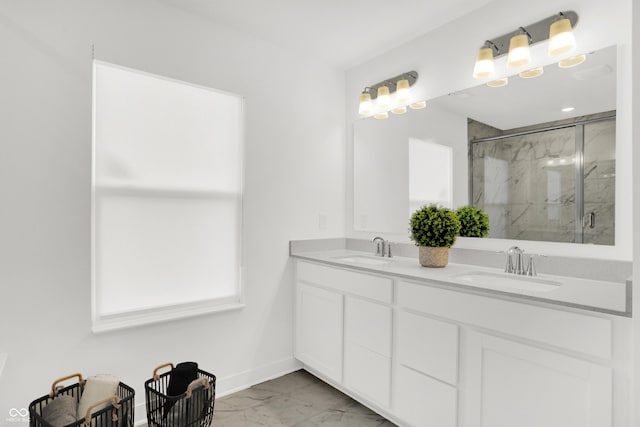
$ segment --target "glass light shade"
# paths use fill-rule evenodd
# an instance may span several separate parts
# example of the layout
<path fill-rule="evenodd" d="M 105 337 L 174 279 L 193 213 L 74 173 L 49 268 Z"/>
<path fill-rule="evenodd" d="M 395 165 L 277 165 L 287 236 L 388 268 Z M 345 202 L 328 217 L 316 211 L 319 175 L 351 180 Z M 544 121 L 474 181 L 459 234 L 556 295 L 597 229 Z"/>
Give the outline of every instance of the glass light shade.
<path fill-rule="evenodd" d="M 495 71 L 493 52 L 493 48 L 481 48 L 478 53 L 477 59 L 475 64 L 473 74 L 473 78 L 480 79 L 492 77 Z"/>
<path fill-rule="evenodd" d="M 527 34 L 519 34 L 512 37 L 510 41 L 510 45 L 508 54 L 507 65 L 510 68 L 519 68 L 528 65 L 531 61 L 531 56 L 529 46 L 529 40 Z"/>
<path fill-rule="evenodd" d="M 360 95 L 359 112 L 360 115 L 365 115 L 370 114 L 373 110 L 373 105 L 372 101 L 371 96 L 369 93 L 365 92 Z"/>
<path fill-rule="evenodd" d="M 401 103 L 403 102 L 407 102 L 411 97 L 410 87 L 408 79 L 397 80 L 396 93 L 396 100 Z"/>
<path fill-rule="evenodd" d="M 575 56 L 568 58 L 562 60 L 558 62 L 558 66 L 561 68 L 570 68 L 578 65 L 582 63 L 586 60 L 586 55 L 584 54 L 580 54 L 582 55 Z"/>
<path fill-rule="evenodd" d="M 571 51 L 575 48 L 575 37 L 572 30 L 570 19 L 563 18 L 555 22 L 550 25 L 549 36 L 549 44 L 548 52 L 551 57 L 562 55 Z"/>
<path fill-rule="evenodd" d="M 541 76 L 544 72 L 544 68 L 542 67 L 536 67 L 519 73 L 519 77 L 527 79 L 528 78 L 533 78 Z"/>
<path fill-rule="evenodd" d="M 422 100 L 424 101 L 418 101 L 413 103 L 409 105 L 410 108 L 415 110 L 417 109 L 421 109 L 426 108 L 426 101 Z"/>
<path fill-rule="evenodd" d="M 382 86 L 378 88 L 377 93 L 377 106 L 383 108 L 388 106 L 391 104 L 391 100 L 389 88 L 386 86 Z"/>
<path fill-rule="evenodd" d="M 392 109 L 391 111 L 392 113 L 397 115 L 404 114 L 407 112 L 407 107 L 405 106 L 400 106 L 402 107 L 397 107 Z"/>
<path fill-rule="evenodd" d="M 377 119 L 387 119 L 389 116 L 387 111 L 382 111 L 375 114 L 374 113 L 374 118 Z"/>
<path fill-rule="evenodd" d="M 508 83 L 508 78 L 506 77 L 504 78 L 503 78 L 487 82 L 486 85 L 490 87 L 499 87 L 506 86 Z"/>

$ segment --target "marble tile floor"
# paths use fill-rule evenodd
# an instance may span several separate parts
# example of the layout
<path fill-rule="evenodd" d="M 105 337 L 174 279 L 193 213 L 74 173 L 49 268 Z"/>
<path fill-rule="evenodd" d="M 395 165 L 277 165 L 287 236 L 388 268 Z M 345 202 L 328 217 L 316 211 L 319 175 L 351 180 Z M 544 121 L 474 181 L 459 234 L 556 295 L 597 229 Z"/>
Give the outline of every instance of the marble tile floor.
<path fill-rule="evenodd" d="M 299 370 L 281 377 L 258 384 L 250 388 L 216 400 L 214 414 L 213 427 L 255 427 L 259 426 L 278 427 L 382 427 L 394 427 L 394 424 L 303 370 Z"/>

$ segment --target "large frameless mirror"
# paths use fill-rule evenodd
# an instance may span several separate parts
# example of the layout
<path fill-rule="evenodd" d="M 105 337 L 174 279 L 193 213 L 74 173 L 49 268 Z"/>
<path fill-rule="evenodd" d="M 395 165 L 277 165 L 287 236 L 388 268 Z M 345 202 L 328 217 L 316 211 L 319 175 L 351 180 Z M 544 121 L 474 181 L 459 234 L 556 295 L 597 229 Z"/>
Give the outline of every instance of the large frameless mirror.
<path fill-rule="evenodd" d="M 615 245 L 616 46 L 588 53 L 586 62 L 574 68 L 562 69 L 554 64 L 546 66 L 541 76 L 529 80 L 512 75 L 507 86 L 494 88 L 482 85 L 428 101 L 426 110 L 414 111 L 382 121 L 366 118 L 354 124 L 354 231 L 406 232 L 409 212 L 416 204 L 433 202 L 454 207 L 470 204 L 486 210 L 490 217 L 492 238 Z M 417 141 L 421 147 L 449 147 L 451 172 L 439 171 L 430 162 L 438 155 L 426 153 L 428 160 L 416 160 Z M 446 194 L 447 184 L 451 191 L 447 199 L 438 199 L 437 194 Z M 444 154 L 435 164 L 446 165 Z M 433 153 L 444 153 L 448 150 L 437 150 Z M 416 199 L 412 194 L 424 195 Z"/>

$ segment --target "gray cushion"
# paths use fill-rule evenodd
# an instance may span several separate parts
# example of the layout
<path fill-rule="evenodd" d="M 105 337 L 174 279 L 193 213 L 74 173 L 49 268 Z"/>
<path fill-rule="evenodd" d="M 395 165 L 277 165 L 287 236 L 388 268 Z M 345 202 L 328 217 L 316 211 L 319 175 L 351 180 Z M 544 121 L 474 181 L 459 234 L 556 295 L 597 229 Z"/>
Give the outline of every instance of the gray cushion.
<path fill-rule="evenodd" d="M 76 422 L 77 402 L 74 397 L 67 395 L 61 395 L 52 400 L 49 404 L 42 409 L 42 417 L 53 427 L 62 427 Z"/>

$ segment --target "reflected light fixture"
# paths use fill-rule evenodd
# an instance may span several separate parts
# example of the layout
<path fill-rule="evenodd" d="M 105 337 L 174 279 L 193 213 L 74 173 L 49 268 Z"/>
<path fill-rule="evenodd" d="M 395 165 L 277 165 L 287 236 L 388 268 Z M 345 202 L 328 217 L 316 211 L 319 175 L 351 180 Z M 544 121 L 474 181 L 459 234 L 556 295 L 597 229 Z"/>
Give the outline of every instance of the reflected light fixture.
<path fill-rule="evenodd" d="M 549 28 L 549 46 L 548 51 L 549 55 L 553 57 L 562 55 L 570 52 L 575 49 L 576 46 L 575 37 L 573 33 L 571 22 L 568 18 L 565 18 L 563 13 L 559 13 L 562 18 L 551 24 Z"/>
<path fill-rule="evenodd" d="M 561 60 L 557 63 L 560 68 L 570 68 L 578 65 L 582 63 L 586 60 L 586 55 L 584 54 L 583 54 L 571 57 Z"/>
<path fill-rule="evenodd" d="M 507 63 L 507 68 L 520 68 L 531 63 L 531 55 L 529 46 L 530 38 L 529 34 L 522 28 L 523 33 L 513 36 L 510 41 Z"/>
<path fill-rule="evenodd" d="M 549 41 L 548 52 L 551 57 L 561 56 L 575 49 L 575 38 L 573 31 L 578 21 L 578 14 L 573 11 L 564 11 L 529 25 L 519 27 L 514 31 L 486 41 L 478 52 L 473 71 L 474 78 L 481 79 L 493 79 L 496 73 L 505 75 L 495 69 L 497 60 L 503 56 L 507 55 L 507 68 L 514 69 L 525 67 L 532 62 L 530 46 Z M 579 56 L 560 60 L 559 67 L 564 68 L 580 64 Z M 522 78 L 530 78 L 540 75 L 537 71 L 527 70 L 520 74 Z"/>
<path fill-rule="evenodd" d="M 541 76 L 544 72 L 544 68 L 542 67 L 536 67 L 519 73 L 519 77 L 527 79 L 528 78 L 533 78 Z"/>
<path fill-rule="evenodd" d="M 491 81 L 487 82 L 486 85 L 490 87 L 502 87 L 507 85 L 508 83 L 508 77 L 503 77 L 505 78 L 498 79 Z"/>
<path fill-rule="evenodd" d="M 409 105 L 410 108 L 415 110 L 422 109 L 426 108 L 426 101 L 424 100 L 420 101 L 418 101 L 413 103 Z"/>
<path fill-rule="evenodd" d="M 385 119 L 389 117 L 389 112 L 396 114 L 403 114 L 407 112 L 407 104 L 411 101 L 412 97 L 410 88 L 417 80 L 419 74 L 415 71 L 409 71 L 370 86 L 365 87 L 359 98 L 359 114 L 363 116 L 372 116 L 378 119 Z"/>

